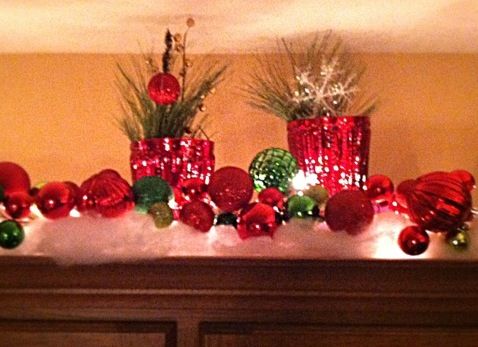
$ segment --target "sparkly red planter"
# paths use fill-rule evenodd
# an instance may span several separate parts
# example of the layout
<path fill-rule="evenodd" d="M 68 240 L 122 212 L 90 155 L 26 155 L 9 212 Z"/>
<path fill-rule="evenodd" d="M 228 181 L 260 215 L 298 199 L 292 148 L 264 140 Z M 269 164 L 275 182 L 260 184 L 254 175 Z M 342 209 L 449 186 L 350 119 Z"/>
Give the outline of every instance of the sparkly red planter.
<path fill-rule="evenodd" d="M 325 116 L 311 119 L 300 119 L 289 122 L 287 127 L 289 150 L 296 158 L 301 169 L 308 175 L 316 175 L 318 182 L 328 189 L 331 195 L 345 189 L 356 190 L 362 187 L 367 177 L 370 139 L 370 118 L 366 116 L 341 116 L 333 117 Z"/>
<path fill-rule="evenodd" d="M 214 142 L 208 140 L 189 138 L 153 138 L 134 142 L 131 143 L 131 151 L 130 162 L 133 182 L 145 176 L 159 176 L 166 180 L 171 186 L 176 187 L 180 185 L 185 179 L 192 178 L 199 178 L 208 184 L 211 175 L 214 171 L 215 160 L 214 153 Z"/>

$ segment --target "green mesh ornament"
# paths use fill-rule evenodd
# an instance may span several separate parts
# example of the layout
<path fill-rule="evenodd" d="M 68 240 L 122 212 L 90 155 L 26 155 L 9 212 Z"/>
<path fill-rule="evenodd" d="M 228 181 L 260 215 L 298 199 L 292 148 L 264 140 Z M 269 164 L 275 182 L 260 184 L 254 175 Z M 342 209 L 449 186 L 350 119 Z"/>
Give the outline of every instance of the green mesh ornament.
<path fill-rule="evenodd" d="M 317 204 L 315 200 L 308 196 L 293 195 L 288 199 L 287 206 L 288 213 L 290 217 L 302 218 L 309 217 L 314 217 L 314 209 Z"/>
<path fill-rule="evenodd" d="M 21 244 L 24 239 L 25 234 L 22 226 L 17 222 L 13 220 L 6 220 L 0 223 L 0 247 L 7 249 L 11 249 L 15 248 Z"/>
<path fill-rule="evenodd" d="M 172 191 L 170 186 L 166 181 L 159 177 L 153 176 L 147 176 L 141 178 L 134 183 L 132 188 L 134 193 L 135 201 L 137 210 L 142 212 L 146 212 L 150 209 L 152 205 L 158 202 L 168 202 L 168 201 L 172 195 Z"/>
<path fill-rule="evenodd" d="M 275 187 L 285 194 L 287 192 L 292 180 L 298 171 L 298 165 L 296 160 L 289 151 L 278 148 L 268 148 L 257 154 L 251 163 L 249 169 L 249 173 L 253 180 L 256 191 L 260 191 L 266 188 Z"/>
<path fill-rule="evenodd" d="M 172 223 L 173 219 L 173 212 L 169 206 L 166 202 L 156 202 L 149 208 L 148 212 L 153 218 L 156 228 L 163 228 L 167 227 Z"/>

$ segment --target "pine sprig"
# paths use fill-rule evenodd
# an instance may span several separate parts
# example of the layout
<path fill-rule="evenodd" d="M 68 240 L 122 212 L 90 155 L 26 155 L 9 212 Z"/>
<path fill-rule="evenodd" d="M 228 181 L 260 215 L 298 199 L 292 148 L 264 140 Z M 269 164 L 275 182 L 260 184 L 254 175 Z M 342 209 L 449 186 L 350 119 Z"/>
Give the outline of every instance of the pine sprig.
<path fill-rule="evenodd" d="M 304 118 L 312 118 L 318 116 L 326 116 L 351 115 L 355 114 L 368 115 L 374 110 L 376 101 L 374 97 L 365 97 L 358 86 L 365 69 L 364 65 L 347 52 L 341 40 L 330 32 L 316 35 L 310 42 L 290 41 L 284 40 L 278 41 L 277 55 L 260 55 L 256 57 L 258 67 L 250 75 L 250 80 L 243 90 L 249 98 L 250 105 L 266 112 L 271 113 L 287 121 Z"/>

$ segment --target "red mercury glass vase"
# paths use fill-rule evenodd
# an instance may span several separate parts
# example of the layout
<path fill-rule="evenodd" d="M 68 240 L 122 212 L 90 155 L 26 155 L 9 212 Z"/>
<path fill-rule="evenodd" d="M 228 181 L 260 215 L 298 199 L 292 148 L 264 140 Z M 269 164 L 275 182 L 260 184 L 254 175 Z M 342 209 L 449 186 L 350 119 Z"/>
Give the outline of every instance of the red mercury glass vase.
<path fill-rule="evenodd" d="M 313 175 L 319 184 L 323 185 L 331 195 L 343 190 L 356 190 L 361 189 L 367 178 L 370 140 L 371 135 L 370 126 L 370 118 L 366 116 L 322 116 L 310 119 L 300 119 L 289 122 L 287 128 L 289 150 L 296 158 L 301 169 L 308 176 Z"/>
<path fill-rule="evenodd" d="M 169 138 L 154 138 L 141 140 L 131 143 L 131 150 L 130 163 L 133 182 L 145 176 L 157 176 L 161 177 L 165 180 L 173 187 L 180 187 L 183 181 L 192 178 L 198 178 L 207 184 L 211 175 L 214 171 L 215 160 L 214 153 L 214 142 L 209 140 L 190 138 Z"/>

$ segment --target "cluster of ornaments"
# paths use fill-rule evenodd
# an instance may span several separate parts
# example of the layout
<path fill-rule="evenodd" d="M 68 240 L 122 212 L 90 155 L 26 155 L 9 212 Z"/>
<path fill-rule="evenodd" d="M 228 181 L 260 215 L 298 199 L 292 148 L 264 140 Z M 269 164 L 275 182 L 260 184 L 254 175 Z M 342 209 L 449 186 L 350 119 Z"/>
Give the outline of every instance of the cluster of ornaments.
<path fill-rule="evenodd" d="M 221 168 L 213 173 L 208 184 L 198 178 L 190 178 L 177 187 L 172 187 L 160 177 L 150 176 L 139 179 L 132 186 L 115 171 L 110 169 L 104 170 L 90 177 L 79 186 L 71 182 L 51 182 L 31 188 L 28 173 L 16 163 L 0 162 L 0 199 L 4 221 L 0 223 L 0 248 L 11 249 L 17 247 L 24 240 L 23 224 L 31 218 L 31 207 L 35 205 L 44 217 L 53 220 L 69 216 L 74 208 L 80 213 L 109 218 L 118 217 L 133 209 L 151 215 L 157 228 L 166 228 L 176 219 L 201 232 L 207 232 L 215 225 L 228 225 L 236 228 L 240 239 L 261 236 L 273 236 L 278 227 L 293 218 L 309 218 L 319 222 L 325 222 L 331 231 L 337 232 L 342 231 L 354 235 L 364 232 L 372 222 L 375 213 L 385 210 L 390 210 L 407 216 L 414 224 L 403 229 L 398 238 L 398 245 L 408 255 L 419 255 L 427 249 L 430 240 L 428 232 L 439 232 L 444 234 L 447 242 L 457 249 L 464 249 L 468 246 L 467 223 L 473 218 L 471 192 L 475 186 L 475 180 L 469 172 L 462 170 L 450 172 L 433 172 L 414 179 L 401 182 L 395 189 L 393 182 L 384 175 L 372 175 L 366 182 L 363 190 L 344 190 L 330 197 L 326 189 L 319 185 L 314 185 L 300 191 L 294 191 L 290 185 L 298 170 L 297 162 L 289 152 L 279 148 L 269 148 L 257 154 L 250 165 L 248 172 L 240 168 L 230 166 Z M 258 198 L 253 199 L 255 190 Z"/>

